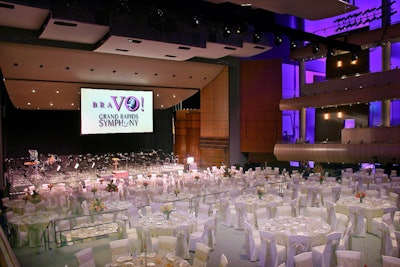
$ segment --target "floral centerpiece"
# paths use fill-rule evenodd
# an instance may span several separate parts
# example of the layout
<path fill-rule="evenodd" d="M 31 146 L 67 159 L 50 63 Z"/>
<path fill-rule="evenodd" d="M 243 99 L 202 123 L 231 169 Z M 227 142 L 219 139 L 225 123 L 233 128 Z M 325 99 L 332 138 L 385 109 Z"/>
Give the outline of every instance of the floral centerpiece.
<path fill-rule="evenodd" d="M 226 168 L 224 170 L 224 177 L 231 177 L 231 174 L 230 169 Z"/>
<path fill-rule="evenodd" d="M 358 191 L 355 196 L 360 199 L 360 203 L 362 203 L 364 198 L 366 197 L 366 193 L 363 191 Z"/>
<path fill-rule="evenodd" d="M 118 192 L 118 188 L 117 185 L 114 184 L 112 179 L 107 186 L 106 189 L 106 191 L 113 193 L 111 192 Z"/>
<path fill-rule="evenodd" d="M 105 179 L 101 178 L 99 180 L 100 184 L 103 184 L 104 180 Z"/>
<path fill-rule="evenodd" d="M 100 200 L 97 198 L 96 198 L 91 202 L 90 206 L 90 210 L 97 212 L 101 212 L 107 209 L 105 205 L 104 201 Z"/>
<path fill-rule="evenodd" d="M 37 204 L 41 202 L 42 198 L 40 194 L 35 190 L 29 191 L 31 190 L 26 189 L 25 191 L 25 195 L 23 196 L 23 200 L 24 200 L 26 204 L 28 201 L 34 204 Z"/>
<path fill-rule="evenodd" d="M 48 189 L 51 191 L 54 186 L 51 182 L 50 184 L 47 185 Z"/>
<path fill-rule="evenodd" d="M 164 205 L 160 207 L 160 211 L 164 214 L 166 219 L 168 220 L 169 218 L 170 213 L 171 213 L 173 208 L 172 205 L 168 204 L 167 204 L 165 205 Z"/>
<path fill-rule="evenodd" d="M 321 185 L 322 185 L 322 184 L 324 180 L 325 179 L 323 175 L 320 175 L 319 177 L 319 181 Z"/>
<path fill-rule="evenodd" d="M 323 166 L 321 164 L 317 163 L 316 163 L 314 167 L 314 173 L 319 174 L 322 176 L 324 173 L 325 172 Z"/>
<path fill-rule="evenodd" d="M 200 178 L 199 176 L 195 176 L 194 178 L 197 182 Z"/>
<path fill-rule="evenodd" d="M 265 188 L 261 187 L 258 187 L 257 189 L 257 193 L 259 197 L 260 200 L 265 193 Z"/>
<path fill-rule="evenodd" d="M 174 193 L 176 196 L 177 197 L 180 192 L 179 188 L 175 188 Z"/>
<path fill-rule="evenodd" d="M 93 187 L 91 190 L 91 191 L 93 194 L 94 196 L 97 191 L 98 191 L 97 187 Z"/>
<path fill-rule="evenodd" d="M 146 180 L 145 182 L 144 180 L 143 185 L 145 188 L 146 189 L 149 184 Z"/>

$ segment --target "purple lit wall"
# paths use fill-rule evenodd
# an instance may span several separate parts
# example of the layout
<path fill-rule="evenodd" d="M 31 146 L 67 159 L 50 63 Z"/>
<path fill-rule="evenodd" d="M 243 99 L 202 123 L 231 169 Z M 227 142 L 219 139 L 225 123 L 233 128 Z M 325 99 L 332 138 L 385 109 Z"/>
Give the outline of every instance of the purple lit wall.
<path fill-rule="evenodd" d="M 400 124 L 400 100 L 393 100 L 391 103 L 391 126 L 399 126 Z"/>
<path fill-rule="evenodd" d="M 282 64 L 282 98 L 284 99 L 291 98 L 299 96 L 299 67 L 295 65 L 289 64 Z M 299 137 L 299 111 L 285 110 L 282 113 L 282 139 L 286 142 L 292 142 Z"/>
<path fill-rule="evenodd" d="M 314 108 L 307 108 L 306 113 L 306 140 L 310 142 L 311 143 L 315 143 L 315 119 L 316 109 Z"/>
<path fill-rule="evenodd" d="M 369 112 L 369 127 L 375 127 L 381 124 L 381 106 L 382 108 L 381 102 L 377 101 L 378 102 L 372 102 L 370 103 Z"/>

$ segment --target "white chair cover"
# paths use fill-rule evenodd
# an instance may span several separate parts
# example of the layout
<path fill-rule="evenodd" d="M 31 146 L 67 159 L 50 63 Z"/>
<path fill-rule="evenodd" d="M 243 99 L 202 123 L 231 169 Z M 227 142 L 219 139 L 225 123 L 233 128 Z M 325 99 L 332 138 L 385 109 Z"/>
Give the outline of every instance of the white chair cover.
<path fill-rule="evenodd" d="M 204 229 L 201 231 L 196 231 L 190 234 L 189 237 L 189 250 L 191 251 L 195 251 L 197 243 L 201 243 L 205 244 L 211 249 L 213 249 L 215 244 L 215 237 L 216 219 L 215 217 L 211 217 L 205 221 L 204 225 Z"/>
<path fill-rule="evenodd" d="M 256 227 L 259 229 L 266 224 L 266 222 L 268 218 L 267 210 L 264 206 L 264 208 L 260 208 L 255 210 Z"/>
<path fill-rule="evenodd" d="M 382 233 L 381 244 L 381 253 L 382 255 L 391 256 L 395 257 L 398 256 L 399 250 L 398 244 L 395 232 L 393 225 L 389 225 L 382 221 L 381 226 Z"/>
<path fill-rule="evenodd" d="M 92 247 L 88 247 L 88 248 L 83 249 L 74 254 L 78 264 L 78 267 L 96 267 L 95 260 L 94 262 Z"/>
<path fill-rule="evenodd" d="M 233 206 L 231 208 L 231 206 L 228 199 L 224 198 L 222 199 L 221 200 L 220 206 L 221 208 L 221 223 L 226 226 L 230 227 L 234 225 L 237 221 L 238 220 L 236 210 Z"/>
<path fill-rule="evenodd" d="M 349 222 L 347 227 L 345 231 L 340 240 L 338 250 L 347 250 L 351 249 L 352 246 L 351 241 L 352 229 L 353 227 L 351 222 Z"/>
<path fill-rule="evenodd" d="M 246 219 L 247 221 L 247 212 L 246 208 L 247 208 L 245 203 L 237 202 L 239 203 L 235 203 L 235 207 L 237 216 L 236 220 L 235 225 L 234 224 L 235 229 L 243 229 L 243 223 Z"/>
<path fill-rule="evenodd" d="M 338 232 L 330 232 L 326 237 L 326 243 L 323 245 L 313 247 L 312 250 L 313 265 L 315 266 L 324 267 L 336 266 L 336 255 L 335 253 L 338 246 L 339 245 L 342 233 Z"/>
<path fill-rule="evenodd" d="M 331 229 L 334 229 L 336 225 L 336 218 L 335 203 L 331 201 L 325 200 L 324 199 L 324 203 L 327 213 L 327 223 L 331 225 Z"/>
<path fill-rule="evenodd" d="M 294 256 L 301 253 L 307 252 L 309 249 L 310 238 L 309 236 L 295 235 L 290 235 L 292 236 L 288 236 L 287 255 L 286 262 L 286 266 L 289 267 L 293 267 L 294 265 Z"/>
<path fill-rule="evenodd" d="M 347 208 L 349 208 L 349 218 L 353 225 L 353 235 L 356 236 L 361 237 L 365 237 L 366 235 L 366 225 L 365 212 L 365 208 L 361 206 L 353 205 L 355 206 L 351 205 Z"/>
<path fill-rule="evenodd" d="M 220 259 L 219 267 L 227 267 L 228 265 L 228 261 L 226 255 L 222 253 Z"/>
<path fill-rule="evenodd" d="M 259 260 L 260 253 L 261 241 L 259 234 L 255 234 L 256 231 L 251 224 L 247 221 L 245 221 L 243 225 L 245 233 L 246 233 L 245 246 L 246 253 L 250 261 L 255 261 Z"/>
<path fill-rule="evenodd" d="M 399 267 L 400 265 L 400 258 L 396 257 L 389 256 L 383 255 L 382 256 L 382 267 Z"/>
<path fill-rule="evenodd" d="M 111 255 L 113 259 L 116 259 L 117 257 L 124 256 L 129 256 L 132 254 L 133 250 L 133 245 L 131 241 L 127 238 L 123 239 L 121 239 L 109 242 L 109 246 L 111 250 Z"/>
<path fill-rule="evenodd" d="M 275 241 L 275 235 L 274 233 L 262 230 L 259 230 L 259 234 L 261 242 L 260 251 L 260 266 L 263 267 L 275 267 L 279 265 L 277 264 L 284 263 L 286 260 L 286 248 L 285 246 L 277 245 Z"/>
<path fill-rule="evenodd" d="M 158 237 L 159 241 L 157 253 L 164 256 L 165 255 L 170 254 L 175 255 L 177 243 L 177 237 L 173 236 L 160 236 Z"/>
<path fill-rule="evenodd" d="M 188 242 L 189 238 L 189 226 L 187 225 L 181 225 L 176 228 L 175 235 L 177 238 L 177 244 L 176 248 L 175 255 L 180 257 L 184 259 L 188 259 L 190 258 Z"/>
<path fill-rule="evenodd" d="M 192 267 L 207 267 L 207 263 L 211 249 L 206 245 L 201 243 L 197 243 L 195 247 L 195 253 Z"/>
<path fill-rule="evenodd" d="M 333 229 L 335 231 L 341 232 L 344 233 L 348 224 L 349 220 L 349 219 L 345 214 L 337 213 L 335 214 L 336 218 L 336 223 Z"/>
<path fill-rule="evenodd" d="M 312 252 L 306 252 L 299 254 L 295 256 L 294 257 L 295 267 L 313 267 L 314 265 L 313 266 Z"/>
<path fill-rule="evenodd" d="M 311 207 L 315 207 L 319 206 L 319 202 L 318 195 L 319 197 L 320 188 L 318 187 L 314 187 L 311 186 L 307 187 L 307 206 Z"/>
<path fill-rule="evenodd" d="M 361 263 L 362 253 L 357 251 L 343 250 L 337 250 L 336 252 L 338 264 L 338 266 L 349 267 L 360 267 L 361 265 Z"/>
<path fill-rule="evenodd" d="M 266 203 L 267 217 L 269 219 L 271 219 L 276 217 L 277 209 L 277 207 L 281 205 L 281 203 L 279 202 L 268 202 Z"/>

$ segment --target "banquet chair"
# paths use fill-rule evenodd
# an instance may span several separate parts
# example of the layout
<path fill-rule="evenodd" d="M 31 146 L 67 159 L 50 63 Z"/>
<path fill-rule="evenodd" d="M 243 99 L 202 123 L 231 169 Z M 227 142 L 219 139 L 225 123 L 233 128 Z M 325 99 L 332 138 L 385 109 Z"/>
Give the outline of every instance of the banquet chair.
<path fill-rule="evenodd" d="M 280 202 L 267 202 L 266 204 L 267 218 L 270 219 L 275 218 L 276 216 L 277 211 L 277 207 L 281 205 Z"/>
<path fill-rule="evenodd" d="M 206 245 L 202 243 L 196 243 L 195 246 L 195 251 L 194 258 L 193 262 L 192 267 L 207 267 L 207 263 L 211 249 Z"/>
<path fill-rule="evenodd" d="M 388 224 L 388 225 L 393 224 L 394 213 L 396 212 L 397 208 L 395 207 L 386 207 L 388 208 L 384 208 L 384 214 L 380 217 L 376 217 L 372 218 L 371 222 L 371 226 L 369 227 L 368 232 L 375 235 L 379 237 L 381 237 L 381 222 L 384 221 Z"/>
<path fill-rule="evenodd" d="M 147 252 L 156 252 L 158 247 L 159 239 L 156 237 L 152 237 L 149 231 L 148 231 L 144 228 L 141 226 L 136 226 L 137 235 L 140 242 L 140 251 L 145 252 L 143 251 L 147 250 Z"/>
<path fill-rule="evenodd" d="M 222 253 L 220 258 L 219 267 L 227 267 L 228 265 L 228 261 L 226 255 L 223 253 Z"/>
<path fill-rule="evenodd" d="M 300 254 L 299 254 L 295 256 L 294 255 L 294 259 L 295 267 L 312 267 L 316 265 L 313 265 L 312 252 L 305 252 Z"/>
<path fill-rule="evenodd" d="M 245 241 L 245 246 L 246 254 L 250 261 L 255 261 L 259 260 L 260 254 L 261 240 L 258 231 L 255 229 L 253 227 L 248 221 L 245 221 L 243 225 L 246 236 Z"/>
<path fill-rule="evenodd" d="M 339 244 L 342 233 L 340 232 L 332 232 L 326 235 L 326 241 L 324 245 L 321 245 L 313 247 L 311 251 L 312 253 L 313 265 L 316 266 L 321 267 L 325 267 L 336 266 L 336 255 L 335 253 L 337 248 Z"/>
<path fill-rule="evenodd" d="M 186 215 L 188 215 L 190 212 L 189 207 L 190 209 L 189 202 L 187 201 L 178 201 L 174 203 L 175 209 L 176 207 L 176 212 Z"/>
<path fill-rule="evenodd" d="M 139 211 L 137 207 L 133 206 L 127 209 L 127 214 L 129 221 L 131 229 L 137 223 L 140 218 Z"/>
<path fill-rule="evenodd" d="M 288 267 L 293 267 L 294 265 L 294 256 L 308 251 L 309 246 L 310 242 L 310 238 L 309 236 L 297 235 L 289 235 L 288 238 L 287 250 L 286 265 Z"/>
<path fill-rule="evenodd" d="M 400 258 L 396 257 L 389 256 L 383 255 L 382 256 L 382 267 L 399 267 L 400 265 Z"/>
<path fill-rule="evenodd" d="M 189 226 L 187 225 L 179 225 L 175 230 L 174 234 L 177 238 L 177 243 L 176 248 L 175 255 L 180 257 L 184 259 L 189 259 L 190 256 L 189 251 L 188 241 L 189 237 Z"/>
<path fill-rule="evenodd" d="M 320 188 L 318 187 L 309 186 L 306 188 L 307 200 L 307 204 L 305 204 L 309 207 L 318 207 L 320 204 Z"/>
<path fill-rule="evenodd" d="M 160 236 L 158 237 L 159 241 L 157 253 L 163 256 L 170 254 L 175 255 L 176 248 L 177 244 L 177 237 L 173 236 Z"/>
<path fill-rule="evenodd" d="M 336 218 L 336 222 L 332 229 L 335 231 L 341 232 L 344 233 L 349 222 L 349 217 L 348 219 L 347 215 L 340 213 L 335 213 Z"/>
<path fill-rule="evenodd" d="M 331 225 L 331 229 L 334 229 L 336 225 L 336 218 L 335 203 L 331 201 L 326 200 L 325 199 L 324 204 L 326 210 L 327 216 L 326 222 Z"/>
<path fill-rule="evenodd" d="M 352 235 L 358 237 L 365 237 L 366 235 L 366 224 L 365 211 L 365 207 L 354 205 L 350 205 L 348 206 L 349 212 L 349 218 L 352 223 L 353 227 L 353 231 Z"/>
<path fill-rule="evenodd" d="M 78 264 L 78 267 L 96 267 L 95 261 L 93 255 L 93 249 L 92 247 L 88 247 L 88 248 L 83 249 L 74 254 Z"/>
<path fill-rule="evenodd" d="M 283 205 L 290 205 L 291 200 L 294 198 L 294 191 L 291 189 L 286 189 L 283 193 Z"/>
<path fill-rule="evenodd" d="M 151 202 L 150 205 L 152 214 L 153 213 L 161 212 L 160 211 L 160 209 L 163 204 L 164 203 L 158 202 Z"/>
<path fill-rule="evenodd" d="M 109 242 L 109 246 L 111 250 L 111 256 L 114 262 L 115 258 L 116 259 L 121 256 L 131 256 L 133 252 L 133 244 L 131 239 L 125 238 L 126 239 L 122 239 L 111 241 Z"/>
<path fill-rule="evenodd" d="M 203 230 L 201 231 L 196 231 L 194 232 L 189 235 L 189 251 L 195 251 L 196 247 L 196 243 L 202 243 L 206 245 L 211 249 L 213 249 L 215 244 L 215 237 L 216 219 L 215 217 L 211 217 L 205 221 Z"/>
<path fill-rule="evenodd" d="M 336 203 L 336 201 L 340 198 L 341 190 L 341 186 L 336 186 L 332 187 L 332 201 Z"/>
<path fill-rule="evenodd" d="M 230 204 L 229 200 L 227 198 L 223 198 L 220 202 L 221 212 L 221 224 L 226 226 L 229 227 L 233 226 L 237 220 L 237 215 L 236 211 L 235 206 L 231 205 Z"/>
<path fill-rule="evenodd" d="M 339 250 L 351 250 L 352 246 L 352 229 L 353 227 L 351 222 L 350 220 L 339 242 L 338 249 Z"/>
<path fill-rule="evenodd" d="M 259 229 L 266 224 L 267 219 L 268 220 L 267 214 L 267 210 L 264 206 L 264 208 L 259 208 L 255 210 L 255 215 L 256 227 Z"/>
<path fill-rule="evenodd" d="M 360 267 L 361 265 L 362 257 L 362 253 L 358 251 L 346 250 L 337 250 L 336 253 L 337 258 L 338 266 L 349 267 Z"/>
<path fill-rule="evenodd" d="M 199 203 L 197 210 L 197 214 L 196 212 L 197 218 L 207 219 L 210 215 L 210 206 L 209 204 Z"/>
<path fill-rule="evenodd" d="M 273 232 L 269 232 L 264 230 L 259 230 L 259 234 L 261 242 L 260 249 L 260 256 L 259 258 L 261 267 L 275 267 L 279 265 L 277 264 L 285 263 L 286 259 L 286 247 L 281 245 L 276 244 L 275 238 L 275 234 Z"/>
<path fill-rule="evenodd" d="M 236 220 L 234 226 L 235 229 L 243 229 L 243 223 L 244 221 L 249 219 L 248 217 L 247 208 L 245 203 L 241 203 L 237 202 L 239 203 L 235 203 L 235 208 L 237 216 L 236 215 Z"/>
<path fill-rule="evenodd" d="M 391 256 L 396 257 L 399 253 L 399 249 L 395 231 L 392 224 L 390 227 L 388 224 L 383 221 L 381 223 L 382 236 L 381 239 L 381 255 Z"/>
<path fill-rule="evenodd" d="M 304 210 L 304 216 L 308 217 L 312 217 L 319 218 L 325 221 L 327 220 L 327 212 L 325 208 L 319 207 L 311 207 L 307 206 Z"/>
<path fill-rule="evenodd" d="M 341 191 L 340 193 L 340 197 L 353 196 L 354 192 L 354 189 L 350 187 L 343 186 L 343 181 L 342 183 Z"/>

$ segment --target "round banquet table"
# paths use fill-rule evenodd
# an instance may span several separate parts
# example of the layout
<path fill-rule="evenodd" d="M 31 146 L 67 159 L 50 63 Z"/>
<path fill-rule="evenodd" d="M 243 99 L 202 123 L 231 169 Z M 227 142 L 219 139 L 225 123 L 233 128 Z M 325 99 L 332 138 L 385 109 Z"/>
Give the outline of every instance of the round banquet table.
<path fill-rule="evenodd" d="M 390 207 L 396 207 L 396 204 L 388 199 L 381 198 L 369 197 L 368 196 L 364 198 L 362 204 L 359 199 L 354 196 L 350 196 L 348 197 L 343 197 L 339 199 L 336 203 L 336 212 L 344 214 L 348 216 L 350 215 L 348 207 L 353 205 L 360 206 L 365 208 L 365 217 L 367 220 L 367 228 L 370 233 L 371 230 L 371 222 L 374 217 L 380 217 L 384 214 L 384 209 Z"/>
<path fill-rule="evenodd" d="M 57 214 L 54 212 L 39 211 L 34 213 L 26 213 L 21 215 L 19 214 L 15 214 L 10 218 L 8 222 L 12 225 L 17 226 L 19 230 L 25 230 L 28 234 L 28 241 L 30 247 L 37 247 L 41 245 L 41 238 L 44 232 L 51 222 L 52 221 L 58 218 Z"/>
<path fill-rule="evenodd" d="M 235 203 L 242 203 L 246 205 L 246 208 L 247 212 L 254 213 L 256 209 L 261 208 L 267 207 L 267 203 L 274 202 L 278 202 L 280 207 L 283 203 L 283 198 L 279 196 L 266 193 L 262 195 L 261 200 L 257 194 L 247 194 L 241 195 L 237 198 L 235 199 Z"/>
<path fill-rule="evenodd" d="M 160 255 L 155 253 L 151 253 L 147 254 L 142 253 L 142 254 L 136 257 L 128 256 L 121 256 L 116 258 L 112 260 L 111 264 L 105 266 L 109 267 L 138 267 L 140 266 L 173 267 L 177 266 L 182 267 L 190 267 L 190 264 L 185 260 L 180 257 L 173 255 L 169 254 L 165 255 Z"/>
<path fill-rule="evenodd" d="M 268 220 L 263 228 L 267 231 L 275 233 L 276 243 L 280 245 L 287 246 L 288 242 L 288 236 L 293 235 L 303 235 L 311 237 L 310 245 L 310 249 L 315 246 L 325 244 L 326 235 L 331 232 L 331 226 L 320 218 L 312 217 L 306 217 L 302 216 L 296 217 L 281 216 Z"/>
<path fill-rule="evenodd" d="M 167 235 L 165 236 L 172 236 L 179 226 L 184 225 L 188 225 L 188 232 L 191 233 L 197 229 L 196 217 L 190 214 L 181 214 L 177 212 L 173 211 L 170 215 L 168 220 L 165 218 L 163 213 L 159 212 L 154 213 L 151 215 L 140 218 L 134 227 L 141 227 L 143 231 L 148 231 L 151 236 L 155 237 Z"/>

